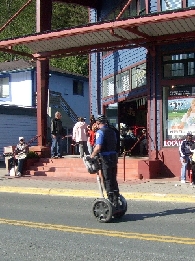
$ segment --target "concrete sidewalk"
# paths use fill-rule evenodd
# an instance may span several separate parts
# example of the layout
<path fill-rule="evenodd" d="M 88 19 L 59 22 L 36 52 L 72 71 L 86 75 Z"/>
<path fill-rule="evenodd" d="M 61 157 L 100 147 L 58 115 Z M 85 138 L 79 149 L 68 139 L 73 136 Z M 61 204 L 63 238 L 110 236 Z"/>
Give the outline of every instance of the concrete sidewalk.
<path fill-rule="evenodd" d="M 4 167 L 0 166 L 0 192 L 33 194 L 67 196 L 95 198 L 100 197 L 96 179 L 96 175 L 94 175 L 94 182 L 87 180 L 79 180 L 78 176 L 76 180 L 67 180 L 54 178 L 29 176 L 19 178 L 15 177 L 6 176 L 6 172 Z M 119 183 L 120 192 L 126 199 L 133 200 L 142 200 L 163 201 L 186 202 L 195 202 L 195 186 L 191 186 L 190 183 L 181 184 L 178 178 L 169 178 L 167 179 L 143 180 L 131 180 L 133 181 Z"/>

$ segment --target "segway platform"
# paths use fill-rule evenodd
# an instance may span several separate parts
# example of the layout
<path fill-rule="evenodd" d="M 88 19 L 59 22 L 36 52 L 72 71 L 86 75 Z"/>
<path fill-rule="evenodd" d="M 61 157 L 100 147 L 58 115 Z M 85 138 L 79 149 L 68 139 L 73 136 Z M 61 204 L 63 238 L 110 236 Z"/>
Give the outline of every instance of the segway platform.
<path fill-rule="evenodd" d="M 98 221 L 102 223 L 106 223 L 110 222 L 113 218 L 120 218 L 126 213 L 127 209 L 127 202 L 123 196 L 121 195 L 113 202 L 112 202 L 107 198 L 104 197 L 104 193 L 100 175 L 99 176 L 99 171 L 101 168 L 98 158 L 92 158 L 89 156 L 87 156 L 83 158 L 84 163 L 87 169 L 90 174 L 96 174 L 97 176 L 97 181 L 100 194 L 100 198 L 95 199 L 92 206 L 92 213 Z"/>

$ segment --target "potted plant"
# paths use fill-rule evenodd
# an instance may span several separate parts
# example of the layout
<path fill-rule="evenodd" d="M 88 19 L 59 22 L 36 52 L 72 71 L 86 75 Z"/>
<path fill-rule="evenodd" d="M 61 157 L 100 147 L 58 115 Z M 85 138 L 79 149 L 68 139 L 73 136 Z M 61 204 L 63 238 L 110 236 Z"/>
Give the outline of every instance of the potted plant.
<path fill-rule="evenodd" d="M 38 153 L 33 151 L 29 151 L 27 154 L 26 160 L 27 159 L 39 159 L 39 157 Z"/>
<path fill-rule="evenodd" d="M 29 151 L 27 154 L 25 162 L 25 170 L 28 170 L 33 164 L 34 166 L 34 163 L 38 162 L 40 157 L 39 156 L 36 152 L 32 151 Z"/>

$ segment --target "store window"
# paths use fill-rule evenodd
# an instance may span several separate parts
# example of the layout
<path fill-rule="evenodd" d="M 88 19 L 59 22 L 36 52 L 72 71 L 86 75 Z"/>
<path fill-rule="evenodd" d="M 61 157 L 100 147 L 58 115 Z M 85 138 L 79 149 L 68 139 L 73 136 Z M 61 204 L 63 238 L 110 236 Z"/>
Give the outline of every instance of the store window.
<path fill-rule="evenodd" d="M 180 146 L 181 142 L 185 137 L 187 132 L 190 131 L 195 135 L 195 86 L 173 86 L 169 87 L 164 87 L 163 90 L 163 126 L 164 146 Z"/>
<path fill-rule="evenodd" d="M 0 98 L 5 99 L 9 97 L 10 95 L 9 81 L 9 77 L 5 77 L 1 78 L 0 76 Z"/>
<path fill-rule="evenodd" d="M 187 0 L 187 7 L 195 6 L 195 0 Z"/>
<path fill-rule="evenodd" d="M 111 77 L 103 81 L 103 97 L 111 96 L 114 95 L 115 91 L 113 90 L 115 89 L 114 86 L 114 77 L 115 76 Z"/>
<path fill-rule="evenodd" d="M 182 8 L 182 0 L 162 0 L 161 3 L 161 11 L 164 11 L 177 9 Z"/>
<path fill-rule="evenodd" d="M 167 55 L 163 56 L 163 78 L 171 78 L 186 77 L 195 76 L 195 53 L 187 53 L 185 54 L 179 54 Z"/>
<path fill-rule="evenodd" d="M 130 90 L 130 71 L 128 71 L 130 70 L 126 71 L 120 74 L 121 83 L 121 87 L 122 91 L 126 91 Z"/>
<path fill-rule="evenodd" d="M 146 85 L 146 63 L 142 64 L 139 64 L 141 65 L 135 67 L 131 69 L 131 81 L 132 81 L 131 83 L 132 89 Z"/>
<path fill-rule="evenodd" d="M 136 16 L 140 16 L 146 14 L 146 7 L 145 0 L 132 0 L 130 4 L 122 14 L 120 18 L 124 19 L 127 18 Z M 112 11 L 109 15 L 102 19 L 105 20 L 115 20 L 124 8 L 125 5 L 127 4 L 127 0 L 123 0 L 119 5 L 119 6 Z"/>
<path fill-rule="evenodd" d="M 83 82 L 74 80 L 73 83 L 73 95 L 77 95 L 84 96 L 84 86 Z"/>
<path fill-rule="evenodd" d="M 127 70 L 127 71 L 117 74 L 116 75 L 109 78 L 103 81 L 103 97 L 112 96 L 116 94 L 118 94 L 125 91 L 129 91 L 131 89 L 130 86 L 130 70 Z"/>
<path fill-rule="evenodd" d="M 131 89 L 130 86 L 130 72 L 128 69 L 127 71 L 120 73 L 116 75 L 116 87 L 117 93 L 122 93 L 120 92 L 129 91 Z"/>

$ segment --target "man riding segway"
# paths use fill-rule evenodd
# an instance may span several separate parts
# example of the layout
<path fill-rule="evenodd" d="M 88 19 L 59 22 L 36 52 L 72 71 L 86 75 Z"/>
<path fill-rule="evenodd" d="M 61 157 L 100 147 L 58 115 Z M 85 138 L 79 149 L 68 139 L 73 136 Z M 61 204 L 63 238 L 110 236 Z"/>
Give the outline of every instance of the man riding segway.
<path fill-rule="evenodd" d="M 114 217 L 122 217 L 127 210 L 127 203 L 123 196 L 119 194 L 118 182 L 116 177 L 117 175 L 117 165 L 118 161 L 117 146 L 117 139 L 116 134 L 114 130 L 108 126 L 106 117 L 103 115 L 99 115 L 96 120 L 97 127 L 98 129 L 96 133 L 96 143 L 93 151 L 91 155 L 84 158 L 84 162 L 90 174 L 94 174 L 97 173 L 97 179 L 100 191 L 101 198 L 96 199 L 93 205 L 93 213 L 96 218 L 99 222 L 108 222 Z M 99 168 L 101 171 L 101 175 L 103 179 L 104 187 L 107 194 L 107 198 L 104 198 L 102 185 L 101 184 L 101 180 L 99 176 Z"/>
<path fill-rule="evenodd" d="M 113 203 L 117 204 L 119 195 L 119 191 L 117 179 L 116 178 L 117 174 L 117 170 L 118 156 L 116 151 L 117 149 L 117 138 L 115 133 L 112 129 L 108 127 L 107 122 L 107 118 L 103 115 L 99 115 L 96 120 L 97 127 L 98 129 L 96 133 L 96 144 L 90 158 L 94 158 L 98 153 L 101 161 L 101 166 L 104 185 L 109 200 Z"/>

